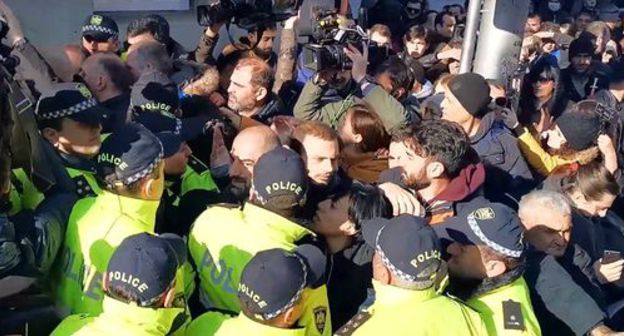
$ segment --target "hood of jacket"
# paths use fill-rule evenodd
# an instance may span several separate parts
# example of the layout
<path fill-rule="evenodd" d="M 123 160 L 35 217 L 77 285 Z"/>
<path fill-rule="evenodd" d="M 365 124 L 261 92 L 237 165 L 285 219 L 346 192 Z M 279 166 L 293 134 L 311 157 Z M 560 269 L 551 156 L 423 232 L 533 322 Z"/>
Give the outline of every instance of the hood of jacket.
<path fill-rule="evenodd" d="M 493 128 L 497 122 L 497 118 L 495 112 L 489 112 L 482 118 L 478 129 L 476 134 L 470 138 L 471 144 L 477 143 L 485 137 L 488 133 L 492 131 Z"/>
<path fill-rule="evenodd" d="M 433 199 L 431 203 L 435 201 L 448 201 L 455 202 L 465 200 L 469 196 L 477 192 L 485 182 L 485 169 L 482 163 L 477 163 L 473 164 L 470 164 L 463 168 L 457 176 L 451 180 L 447 187 L 438 195 Z"/>

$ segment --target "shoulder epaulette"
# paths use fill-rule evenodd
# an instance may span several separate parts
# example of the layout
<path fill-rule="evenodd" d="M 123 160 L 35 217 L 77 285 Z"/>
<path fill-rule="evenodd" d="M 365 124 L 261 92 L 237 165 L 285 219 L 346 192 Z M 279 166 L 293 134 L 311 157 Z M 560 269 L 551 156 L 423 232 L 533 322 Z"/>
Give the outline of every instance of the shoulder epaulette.
<path fill-rule="evenodd" d="M 210 168 L 204 163 L 200 160 L 194 156 L 191 155 L 191 156 L 188 161 L 188 165 L 196 172 L 199 174 L 201 174 L 209 170 Z"/>
<path fill-rule="evenodd" d="M 361 311 L 352 318 L 343 326 L 334 333 L 334 336 L 349 336 L 353 334 L 357 329 L 369 320 L 373 315 L 366 311 Z"/>

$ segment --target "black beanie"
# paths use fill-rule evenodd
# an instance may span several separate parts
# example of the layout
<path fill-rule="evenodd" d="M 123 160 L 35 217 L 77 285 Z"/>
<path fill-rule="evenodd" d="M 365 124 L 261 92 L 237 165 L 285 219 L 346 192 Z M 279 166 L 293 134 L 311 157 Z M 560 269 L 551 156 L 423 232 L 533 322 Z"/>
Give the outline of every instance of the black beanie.
<path fill-rule="evenodd" d="M 491 100 L 490 93 L 490 88 L 486 80 L 481 75 L 474 73 L 465 73 L 457 76 L 450 81 L 448 88 L 453 95 L 469 114 L 479 119 L 487 113 L 488 106 Z"/>
<path fill-rule="evenodd" d="M 571 59 L 576 56 L 582 54 L 586 54 L 593 57 L 595 48 L 594 43 L 588 38 L 579 38 L 572 41 L 569 47 L 569 58 Z"/>
<path fill-rule="evenodd" d="M 579 151 L 587 149 L 591 147 L 595 144 L 601 129 L 601 122 L 599 116 L 594 113 L 590 113 L 573 108 L 573 109 L 566 111 L 555 121 L 561 132 L 565 138 L 569 147 L 572 149 Z"/>

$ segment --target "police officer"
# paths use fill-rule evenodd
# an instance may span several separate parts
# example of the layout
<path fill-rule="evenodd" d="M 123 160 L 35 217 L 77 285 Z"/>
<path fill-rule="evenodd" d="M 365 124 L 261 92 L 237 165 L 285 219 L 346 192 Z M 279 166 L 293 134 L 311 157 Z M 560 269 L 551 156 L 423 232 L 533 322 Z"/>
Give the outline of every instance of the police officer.
<path fill-rule="evenodd" d="M 211 312 L 204 314 L 192 322 L 188 329 L 188 335 L 250 335 L 256 333 L 263 335 L 306 335 L 306 329 L 296 326 L 297 321 L 301 318 L 307 297 L 304 293 L 314 286 L 316 282 L 324 279 L 326 259 L 322 251 L 313 245 L 305 244 L 292 251 L 276 248 L 260 252 L 250 260 L 243 270 L 237 292 L 238 298 L 241 308 L 241 314 L 231 320 L 227 315 L 216 312 Z M 323 317 L 319 317 L 318 323 L 322 322 Z M 305 328 L 315 328 L 309 325 Z"/>
<path fill-rule="evenodd" d="M 448 267 L 451 278 L 449 292 L 456 296 L 465 300 L 467 304 L 481 314 L 486 324 L 489 335 L 541 335 L 540 328 L 532 307 L 528 288 L 523 276 L 525 265 L 525 251 L 519 217 L 511 209 L 503 205 L 477 200 L 465 208 L 456 217 L 448 218 L 444 224 L 433 227 L 444 242 L 451 242 L 446 249 L 449 256 Z"/>
<path fill-rule="evenodd" d="M 377 218 L 363 223 L 362 232 L 366 243 L 376 250 L 373 259 L 373 286 L 375 290 L 375 299 L 374 304 L 357 315 L 335 334 L 340 335 L 378 335 L 384 333 L 395 335 L 486 335 L 485 325 L 479 314 L 461 303 L 437 292 L 437 277 L 443 264 L 439 239 L 431 227 L 427 225 L 425 219 L 408 215 L 401 215 L 392 219 Z"/>
<path fill-rule="evenodd" d="M 165 153 L 164 167 L 165 177 L 165 190 L 157 213 L 156 226 L 156 232 L 160 233 L 165 232 L 175 233 L 181 236 L 187 235 L 193 222 L 206 208 L 207 204 L 219 203 L 219 191 L 212 177 L 209 167 L 192 155 L 192 151 L 186 142 L 203 134 L 204 127 L 202 123 L 187 119 L 181 119 L 151 112 L 140 112 L 135 116 L 135 120 L 143 125 L 154 133 L 167 132 L 172 153 Z"/>
<path fill-rule="evenodd" d="M 99 151 L 101 144 L 100 136 L 102 115 L 106 110 L 99 105 L 85 85 L 78 83 L 62 83 L 53 85 L 50 90 L 43 92 L 37 104 L 35 112 L 39 129 L 43 137 L 53 146 L 60 157 L 66 169 L 68 175 L 75 185 L 75 192 L 79 198 L 94 196 L 100 193 L 101 189 L 95 178 L 96 168 L 92 159 Z M 16 169 L 14 173 L 13 184 L 22 193 L 22 207 L 26 209 L 33 209 L 42 201 L 44 196 L 34 186 L 22 169 Z"/>
<path fill-rule="evenodd" d="M 293 251 L 300 243 L 312 241 L 316 237 L 311 231 L 296 222 L 295 216 L 305 202 L 306 193 L 308 189 L 305 166 L 299 155 L 288 149 L 279 147 L 261 156 L 254 168 L 249 202 L 244 205 L 242 209 L 235 206 L 215 206 L 207 209 L 195 222 L 189 237 L 189 249 L 199 275 L 201 288 L 199 294 L 202 304 L 207 308 L 215 308 L 236 313 L 241 310 L 237 297 L 237 288 L 243 268 L 258 251 L 277 247 Z M 306 335 L 330 335 L 332 332 L 325 284 L 309 291 L 309 298 L 306 302 L 303 315 L 299 322 L 299 326 L 306 326 Z"/>
<path fill-rule="evenodd" d="M 111 17 L 100 15 L 89 15 L 85 20 L 81 28 L 82 35 L 80 45 L 69 45 L 65 46 L 64 50 L 71 66 L 72 75 L 78 72 L 83 61 L 89 56 L 96 53 L 117 53 L 119 50 L 119 31 L 117 23 Z"/>
<path fill-rule="evenodd" d="M 164 180 L 163 162 L 164 152 L 172 152 L 162 148 L 169 141 L 162 141 L 140 124 L 129 123 L 112 134 L 104 141 L 97 159 L 98 165 L 98 177 L 105 185 L 105 190 L 95 198 L 85 198 L 76 203 L 71 213 L 62 250 L 54 269 L 53 280 L 57 305 L 73 313 L 89 313 L 96 314 L 102 311 L 102 278 L 114 249 L 120 244 L 123 239 L 133 234 L 154 231 L 156 211 L 163 192 Z M 180 271 L 176 283 L 176 289 L 189 295 L 193 288 L 192 276 Z M 183 271 L 190 271 L 186 264 Z"/>
<path fill-rule="evenodd" d="M 121 332 L 131 335 L 184 335 L 185 307 L 184 299 L 176 296 L 175 288 L 176 272 L 186 260 L 186 248 L 184 240 L 174 235 L 155 236 L 147 233 L 140 233 L 125 238 L 112 254 L 103 279 L 103 285 L 105 296 L 103 300 L 103 311 L 100 315 L 78 314 L 67 317 L 54 331 L 51 335 L 109 335 Z"/>

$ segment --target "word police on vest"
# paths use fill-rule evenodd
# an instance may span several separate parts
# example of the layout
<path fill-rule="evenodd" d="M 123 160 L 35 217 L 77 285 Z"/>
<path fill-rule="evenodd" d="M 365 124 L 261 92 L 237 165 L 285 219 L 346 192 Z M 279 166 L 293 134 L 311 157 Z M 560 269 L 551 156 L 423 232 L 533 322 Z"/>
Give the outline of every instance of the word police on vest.
<path fill-rule="evenodd" d="M 138 291 L 142 293 L 150 287 L 138 278 L 134 277 L 130 274 L 123 272 L 116 271 L 114 272 L 109 272 L 109 281 L 115 280 L 117 281 L 121 281 L 130 285 L 138 289 Z"/>
<path fill-rule="evenodd" d="M 172 108 L 170 105 L 164 103 L 156 102 L 149 102 L 140 106 L 142 109 L 147 110 L 153 111 L 153 110 L 170 113 Z"/>
<path fill-rule="evenodd" d="M 300 196 L 303 191 L 303 188 L 299 185 L 297 183 L 280 181 L 281 182 L 277 182 L 271 183 L 272 184 L 266 186 L 265 189 L 268 195 L 270 195 L 276 192 L 283 191 L 288 191 L 293 192 L 298 196 Z"/>
<path fill-rule="evenodd" d="M 239 284 L 239 293 L 241 292 L 248 297 L 255 303 L 257 304 L 259 308 L 263 308 L 267 306 L 267 303 L 256 293 L 247 286 L 244 284 Z"/>
<path fill-rule="evenodd" d="M 125 162 L 120 158 L 113 155 L 109 153 L 103 153 L 98 156 L 98 163 L 104 162 L 111 163 L 118 167 L 121 171 L 125 170 L 128 166 L 126 162 Z"/>

